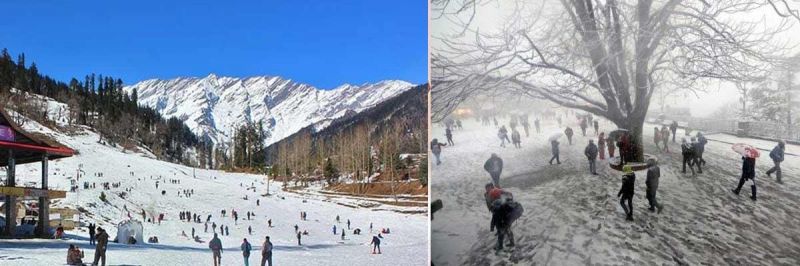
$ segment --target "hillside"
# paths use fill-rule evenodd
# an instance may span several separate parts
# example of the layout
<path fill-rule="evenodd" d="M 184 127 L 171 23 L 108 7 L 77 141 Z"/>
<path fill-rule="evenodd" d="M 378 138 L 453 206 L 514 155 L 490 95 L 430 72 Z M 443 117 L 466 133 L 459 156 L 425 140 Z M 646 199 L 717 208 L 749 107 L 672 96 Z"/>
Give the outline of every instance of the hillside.
<path fill-rule="evenodd" d="M 208 138 L 212 143 L 230 142 L 235 128 L 244 124 L 263 123 L 266 136 L 265 144 L 268 145 L 284 138 L 312 124 L 320 129 L 325 127 L 327 122 L 343 116 L 347 113 L 358 113 L 410 89 L 413 85 L 403 81 L 389 80 L 371 84 L 355 85 L 345 84 L 331 90 L 324 90 L 305 84 L 275 76 L 261 76 L 244 78 L 222 77 L 211 74 L 203 78 L 187 77 L 166 80 L 154 79 L 142 81 L 123 88 L 128 93 L 138 92 L 139 103 L 155 109 L 164 116 L 181 118 L 200 138 Z"/>
<path fill-rule="evenodd" d="M 108 253 L 110 265 L 199 265 L 208 263 L 210 259 L 206 245 L 212 234 L 211 222 L 230 227 L 230 236 L 221 236 L 224 249 L 223 260 L 227 263 L 242 264 L 239 245 L 245 236 L 253 244 L 255 254 L 260 254 L 261 244 L 265 236 L 270 236 L 275 247 L 274 262 L 283 265 L 352 265 L 353 260 L 368 264 L 425 264 L 427 259 L 427 216 L 418 214 L 403 214 L 407 208 L 379 204 L 367 198 L 339 197 L 332 195 L 304 194 L 282 191 L 280 182 L 265 183 L 264 176 L 198 169 L 157 160 L 150 155 L 99 143 L 97 133 L 87 126 L 77 126 L 67 132 L 28 120 L 23 127 L 28 131 L 45 135 L 76 150 L 76 156 L 50 162 L 50 188 L 69 191 L 65 199 L 53 201 L 52 206 L 80 210 L 80 219 L 84 224 L 95 223 L 108 230 L 112 240 L 117 232 L 115 224 L 130 219 L 142 221 L 141 212 L 145 210 L 148 220 L 163 212 L 165 219 L 161 224 L 144 222 L 144 239 L 154 236 L 159 238 L 159 244 L 143 243 L 132 245 L 111 243 Z M 77 230 L 68 230 L 66 240 L 0 240 L 0 265 L 62 265 L 67 244 L 75 244 L 84 249 L 89 260 L 93 255 L 93 247 L 87 245 L 85 227 Z M 40 169 L 38 164 L 17 166 L 17 182 L 26 186 L 38 186 Z M 370 255 L 369 244 L 371 238 L 381 228 L 391 228 L 392 234 L 384 234 L 383 255 Z M 211 215 L 208 232 L 204 232 L 204 224 L 179 221 L 179 211 L 191 211 L 204 217 Z M 338 235 L 331 234 L 331 227 L 345 228 L 347 219 L 352 222 L 351 227 L 363 229 L 362 235 L 354 235 L 349 229 L 344 240 Z M 310 234 L 302 238 L 303 245 L 298 245 L 293 229 L 294 225 Z M 239 211 L 239 221 L 234 221 L 230 215 L 231 210 Z M 299 220 L 300 211 L 308 212 L 308 220 Z M 47 99 L 53 110 L 63 105 Z M 194 240 L 182 234 L 191 235 L 193 228 L 199 237 Z M 245 212 L 255 213 L 251 220 L 246 219 Z M 222 218 L 220 212 L 223 208 L 230 214 Z M 341 223 L 333 221 L 336 216 L 341 216 Z M 268 220 L 272 221 L 273 228 L 266 226 Z M 109 183 L 109 188 L 104 190 L 103 183 Z M 106 201 L 101 200 L 100 194 L 106 195 Z M 252 235 L 248 233 L 248 227 L 253 227 Z M 78 172 L 82 173 L 79 179 L 74 175 Z M 370 223 L 375 230 L 370 234 Z"/>
<path fill-rule="evenodd" d="M 420 167 L 427 167 L 426 149 L 427 133 L 427 85 L 420 85 L 359 113 L 352 113 L 333 121 L 325 128 L 319 131 L 315 125 L 309 126 L 290 136 L 267 147 L 267 163 L 273 166 L 273 174 L 289 180 L 301 181 L 319 181 L 325 179 L 332 190 L 354 194 L 362 194 L 393 195 L 398 194 L 427 195 L 424 175 L 420 181 Z M 402 186 L 397 182 L 412 184 Z"/>

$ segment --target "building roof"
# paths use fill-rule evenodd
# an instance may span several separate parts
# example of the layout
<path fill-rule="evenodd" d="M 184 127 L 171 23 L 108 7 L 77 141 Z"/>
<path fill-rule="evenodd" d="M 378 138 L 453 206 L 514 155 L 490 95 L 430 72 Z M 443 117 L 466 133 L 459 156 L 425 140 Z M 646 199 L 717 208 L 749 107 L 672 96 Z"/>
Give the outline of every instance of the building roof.
<path fill-rule="evenodd" d="M 27 132 L 22 129 L 6 111 L 0 108 L 0 127 L 5 127 L 5 129 L 9 129 L 13 132 L 12 139 L 0 139 L 0 166 L 7 166 L 8 162 L 8 155 L 7 150 L 10 149 L 14 151 L 15 164 L 23 164 L 36 162 L 40 162 L 43 155 L 48 153 L 48 159 L 51 160 L 73 156 L 75 151 L 67 147 L 44 135 Z"/>

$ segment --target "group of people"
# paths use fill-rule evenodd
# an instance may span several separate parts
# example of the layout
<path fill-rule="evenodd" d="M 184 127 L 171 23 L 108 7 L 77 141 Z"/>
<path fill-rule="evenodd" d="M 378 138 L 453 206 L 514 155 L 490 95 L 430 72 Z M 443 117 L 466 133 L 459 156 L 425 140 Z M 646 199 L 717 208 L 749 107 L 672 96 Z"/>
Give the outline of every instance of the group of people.
<path fill-rule="evenodd" d="M 636 177 L 635 173 L 630 165 L 625 165 L 621 168 L 623 173 L 621 187 L 617 195 L 620 199 L 620 203 L 626 215 L 626 220 L 633 221 L 633 198 L 635 189 L 634 188 Z M 647 171 L 645 184 L 646 186 L 646 199 L 648 200 L 649 206 L 648 210 L 652 212 L 656 211 L 660 214 L 664 206 L 658 202 L 656 196 L 658 188 L 660 175 L 660 169 L 657 163 L 654 159 L 648 159 L 647 164 Z"/>
<path fill-rule="evenodd" d="M 106 252 L 108 244 L 109 236 L 105 230 L 101 227 L 97 227 L 93 224 L 90 224 L 89 228 L 90 236 L 90 245 L 95 245 L 95 252 L 92 265 L 101 265 L 105 266 L 106 260 Z M 77 246 L 70 244 L 67 254 L 67 265 L 85 265 L 83 259 L 85 254 Z"/>

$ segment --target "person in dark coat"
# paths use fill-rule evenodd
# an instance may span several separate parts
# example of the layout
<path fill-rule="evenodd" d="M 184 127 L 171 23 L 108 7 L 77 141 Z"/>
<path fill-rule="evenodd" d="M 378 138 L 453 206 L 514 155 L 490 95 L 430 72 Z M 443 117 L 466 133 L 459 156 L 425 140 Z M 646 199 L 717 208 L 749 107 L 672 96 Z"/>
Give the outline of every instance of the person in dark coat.
<path fill-rule="evenodd" d="M 619 160 L 619 165 L 624 165 L 627 160 L 628 162 L 628 151 L 627 153 L 628 145 L 627 136 L 626 134 L 622 134 L 617 141 L 616 144 L 618 148 L 620 161 Z"/>
<path fill-rule="evenodd" d="M 776 178 L 778 183 L 782 183 L 782 174 L 780 166 L 780 163 L 784 160 L 785 142 L 781 140 L 772 150 L 769 155 L 775 165 L 765 173 L 771 178 L 771 173 L 776 173 Z"/>
<path fill-rule="evenodd" d="M 676 132 L 678 127 L 677 121 L 675 121 L 673 120 L 669 127 L 672 133 L 672 142 L 675 143 L 676 143 L 675 136 L 676 136 Z"/>
<path fill-rule="evenodd" d="M 512 135 L 511 137 L 513 145 L 517 148 L 521 148 L 521 137 L 519 132 L 515 129 L 512 130 Z"/>
<path fill-rule="evenodd" d="M 489 159 L 488 158 L 484 165 L 484 169 L 489 173 L 493 183 L 495 186 L 499 186 L 499 179 L 502 172 L 503 166 L 503 161 L 496 153 L 492 153 Z"/>
<path fill-rule="evenodd" d="M 217 233 L 214 233 L 213 237 L 209 242 L 209 247 L 212 251 L 213 259 L 213 264 L 216 266 L 221 264 L 221 260 L 222 246 L 221 241 L 218 237 Z"/>
<path fill-rule="evenodd" d="M 691 139 L 692 154 L 693 152 L 692 160 L 693 164 L 697 167 L 697 171 L 698 173 L 702 173 L 701 163 L 699 157 L 700 152 L 701 154 L 701 149 L 703 149 L 697 139 L 693 137 Z"/>
<path fill-rule="evenodd" d="M 301 241 L 302 233 L 298 231 L 296 234 L 297 239 L 298 243 L 298 245 L 301 245 Z"/>
<path fill-rule="evenodd" d="M 686 169 L 687 163 L 689 166 L 690 171 L 691 169 L 692 175 L 696 175 L 693 167 L 694 159 L 693 160 L 694 154 L 694 150 L 692 144 L 687 142 L 685 138 L 683 138 L 682 141 L 681 148 L 683 160 L 683 164 L 682 173 L 686 173 Z"/>
<path fill-rule="evenodd" d="M 95 254 L 93 262 L 93 265 L 97 265 L 101 265 L 105 266 L 106 258 L 106 254 L 109 236 L 104 229 L 99 227 L 97 230 L 98 232 L 96 236 L 97 243 L 95 249 Z M 98 262 L 103 262 L 100 264 Z"/>
<path fill-rule="evenodd" d="M 646 181 L 646 197 L 650 205 L 649 209 L 652 213 L 657 208 L 660 214 L 664 206 L 657 202 L 656 196 L 659 183 L 660 173 L 660 169 L 655 160 L 653 159 L 648 159 L 647 163 L 648 167 Z"/>
<path fill-rule="evenodd" d="M 596 175 L 597 175 L 596 170 L 596 164 L 595 166 L 597 156 L 598 154 L 598 148 L 594 143 L 594 141 L 590 139 L 588 144 L 584 151 L 585 156 L 586 156 L 589 162 L 589 169 L 591 174 Z"/>
<path fill-rule="evenodd" d="M 564 132 L 568 139 L 568 141 L 569 145 L 572 145 L 572 141 L 573 131 L 570 127 L 566 127 L 565 131 Z"/>
<path fill-rule="evenodd" d="M 599 124 L 597 120 L 594 120 L 593 122 L 593 126 L 595 131 L 595 135 L 597 135 L 599 132 Z"/>
<path fill-rule="evenodd" d="M 732 192 L 737 195 L 740 193 L 742 187 L 747 180 L 752 180 L 751 191 L 752 194 L 751 197 L 752 200 L 756 200 L 756 194 L 755 171 L 755 158 L 742 157 L 743 163 L 742 169 L 742 173 L 738 185 L 736 189 L 732 189 Z"/>
<path fill-rule="evenodd" d="M 634 194 L 635 174 L 632 170 L 631 166 L 627 165 L 623 165 L 623 170 L 622 185 L 617 197 L 620 197 L 620 203 L 622 207 L 626 214 L 626 220 L 633 221 L 633 217 L 632 216 L 633 212 L 632 199 Z"/>
<path fill-rule="evenodd" d="M 552 160 L 553 162 L 554 158 L 557 162 L 557 164 L 560 164 L 559 151 L 559 142 L 556 140 L 552 140 L 551 143 L 551 148 L 552 156 L 549 162 L 549 164 L 553 165 L 552 164 Z"/>
<path fill-rule="evenodd" d="M 90 223 L 88 227 L 89 235 L 89 241 L 90 245 L 94 245 L 96 244 L 95 241 L 96 228 L 95 224 L 91 223 Z"/>
<path fill-rule="evenodd" d="M 373 254 L 376 254 L 376 248 L 377 250 L 377 254 L 381 254 L 380 243 L 381 241 L 379 236 L 380 234 L 377 236 L 373 236 L 371 243 L 370 243 L 373 247 Z"/>
<path fill-rule="evenodd" d="M 663 146 L 663 151 L 667 153 L 671 153 L 669 151 L 668 143 L 670 135 L 670 132 L 666 125 L 663 125 L 661 129 L 661 138 Z"/>
<path fill-rule="evenodd" d="M 440 157 L 442 149 L 441 147 L 446 146 L 446 144 L 440 143 L 439 143 L 438 139 L 434 138 L 431 142 L 430 146 L 431 151 L 436 159 L 436 164 L 439 165 L 441 164 Z"/>
<path fill-rule="evenodd" d="M 703 166 L 707 163 L 706 162 L 703 157 L 705 146 L 708 142 L 708 141 L 705 137 L 701 132 L 696 133 L 697 143 L 697 147 L 695 157 L 696 157 L 696 161 L 700 164 L 698 167 Z"/>
<path fill-rule="evenodd" d="M 586 136 L 586 131 L 587 127 L 588 127 L 586 118 L 582 118 L 580 122 L 580 127 L 582 131 L 582 136 Z"/>
<path fill-rule="evenodd" d="M 261 253 L 262 257 L 261 261 L 260 266 L 265 266 L 265 264 L 268 264 L 268 266 L 272 266 L 272 257 L 273 245 L 270 240 L 270 236 L 266 236 Z"/>
<path fill-rule="evenodd" d="M 447 127 L 449 128 L 446 128 L 446 134 L 445 134 L 447 139 L 448 145 L 454 145 L 452 137 L 453 137 L 451 128 Z"/>
<path fill-rule="evenodd" d="M 252 248 L 251 244 L 248 242 L 246 238 L 244 238 L 240 248 L 242 252 L 244 262 L 245 266 L 249 266 L 249 259 Z"/>
<path fill-rule="evenodd" d="M 497 244 L 495 248 L 498 251 L 503 250 L 504 242 L 507 236 L 509 241 L 508 247 L 514 247 L 515 245 L 513 234 L 511 227 L 514 221 L 520 217 L 523 211 L 522 206 L 517 202 L 513 200 L 513 195 L 498 188 L 494 188 L 490 193 L 491 194 L 492 202 L 490 206 L 490 210 L 492 214 L 490 229 L 497 229 Z"/>
<path fill-rule="evenodd" d="M 537 117 L 534 121 L 534 125 L 536 129 L 537 134 L 540 133 L 540 121 Z"/>
<path fill-rule="evenodd" d="M 505 126 L 501 126 L 501 127 L 498 132 L 498 136 L 501 140 L 501 147 L 505 147 L 505 145 L 506 141 L 510 143 L 511 141 L 508 136 L 508 131 Z"/>

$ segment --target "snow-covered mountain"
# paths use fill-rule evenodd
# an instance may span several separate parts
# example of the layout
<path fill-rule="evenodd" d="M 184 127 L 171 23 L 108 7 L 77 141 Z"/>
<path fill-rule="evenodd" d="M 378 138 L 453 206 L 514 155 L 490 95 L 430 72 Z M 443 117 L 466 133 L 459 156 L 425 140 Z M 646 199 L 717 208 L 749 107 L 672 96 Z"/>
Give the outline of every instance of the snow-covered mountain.
<path fill-rule="evenodd" d="M 211 74 L 203 78 L 191 77 L 165 80 L 157 79 L 146 80 L 124 88 L 127 93 L 137 90 L 139 103 L 154 108 L 164 116 L 181 118 L 198 136 L 207 136 L 215 143 L 229 141 L 235 128 L 245 123 L 262 121 L 268 137 L 265 144 L 269 145 L 290 135 L 309 125 L 316 125 L 318 130 L 327 126 L 331 121 L 348 113 L 360 112 L 413 87 L 412 83 L 396 80 L 389 80 L 371 84 L 355 85 L 345 84 L 330 90 L 322 90 L 309 85 L 275 76 L 261 76 L 245 78 L 222 77 Z"/>

